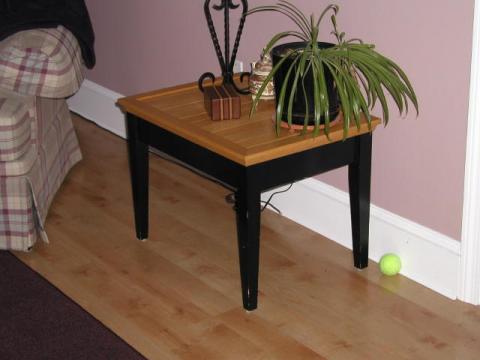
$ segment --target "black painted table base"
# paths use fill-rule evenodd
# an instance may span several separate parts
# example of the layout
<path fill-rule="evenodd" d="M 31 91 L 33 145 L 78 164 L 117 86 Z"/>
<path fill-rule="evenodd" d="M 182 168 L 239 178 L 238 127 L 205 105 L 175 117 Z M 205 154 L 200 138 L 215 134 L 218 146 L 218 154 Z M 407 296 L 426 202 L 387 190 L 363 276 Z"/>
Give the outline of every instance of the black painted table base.
<path fill-rule="evenodd" d="M 131 114 L 127 113 L 128 143 L 135 215 L 136 233 L 138 239 L 146 239 L 148 235 L 148 149 L 149 145 L 217 179 L 235 190 L 235 203 L 243 305 L 246 310 L 257 309 L 260 227 L 260 196 L 263 191 L 304 179 L 343 166 L 348 166 L 354 266 L 360 269 L 368 266 L 368 254 L 372 134 L 368 133 L 297 153 L 249 166 L 243 166 L 222 156 Z"/>

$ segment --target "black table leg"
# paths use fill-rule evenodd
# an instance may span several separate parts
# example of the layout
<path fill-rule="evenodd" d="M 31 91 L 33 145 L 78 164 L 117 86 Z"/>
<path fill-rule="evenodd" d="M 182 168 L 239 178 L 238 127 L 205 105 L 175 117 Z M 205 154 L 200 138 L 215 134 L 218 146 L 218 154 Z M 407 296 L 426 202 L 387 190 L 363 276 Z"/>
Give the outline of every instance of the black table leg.
<path fill-rule="evenodd" d="M 140 132 L 142 120 L 127 112 L 128 146 L 130 166 L 131 180 L 134 206 L 136 233 L 138 240 L 144 240 L 148 238 L 148 198 L 149 176 L 149 169 L 148 146 L 145 142 L 141 141 Z"/>
<path fill-rule="evenodd" d="M 371 134 L 367 134 L 356 137 L 356 146 L 355 159 L 353 163 L 349 165 L 349 186 L 352 234 L 353 246 L 354 266 L 360 269 L 368 267 L 369 226 L 370 210 L 370 196 L 371 164 L 372 138 Z"/>
<path fill-rule="evenodd" d="M 238 243 L 243 305 L 246 310 L 253 310 L 257 308 L 258 283 L 259 263 L 259 248 L 260 226 L 260 191 L 247 185 L 240 187 L 235 194 Z"/>

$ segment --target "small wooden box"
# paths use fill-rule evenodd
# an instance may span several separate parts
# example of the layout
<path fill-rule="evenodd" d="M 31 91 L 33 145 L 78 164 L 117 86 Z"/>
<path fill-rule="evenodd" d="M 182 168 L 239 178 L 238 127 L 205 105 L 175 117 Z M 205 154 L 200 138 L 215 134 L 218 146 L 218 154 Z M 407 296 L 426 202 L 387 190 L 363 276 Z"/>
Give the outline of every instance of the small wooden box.
<path fill-rule="evenodd" d="M 212 86 L 204 88 L 204 100 L 207 113 L 211 116 L 212 120 L 221 120 L 238 119 L 241 115 L 240 97 L 231 84 L 224 84 L 220 86 Z"/>

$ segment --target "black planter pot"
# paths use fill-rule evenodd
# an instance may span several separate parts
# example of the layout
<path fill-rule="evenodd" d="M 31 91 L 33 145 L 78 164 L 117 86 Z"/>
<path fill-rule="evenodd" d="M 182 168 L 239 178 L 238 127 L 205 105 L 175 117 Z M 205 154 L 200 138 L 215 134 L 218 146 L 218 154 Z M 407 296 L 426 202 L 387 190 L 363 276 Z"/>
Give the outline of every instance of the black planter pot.
<path fill-rule="evenodd" d="M 306 112 L 305 103 L 305 96 L 307 96 L 309 107 L 309 124 L 314 124 L 314 86 L 313 77 L 310 69 L 306 76 L 304 84 L 305 92 L 300 80 L 297 84 L 297 89 L 293 103 L 292 116 L 292 123 L 303 126 Z M 334 86 L 333 78 L 329 70 L 325 68 L 325 76 L 329 102 L 329 120 L 333 120 L 339 113 L 339 100 L 337 92 Z M 289 50 L 294 49 L 304 48 L 306 43 L 302 42 L 292 42 L 276 46 L 272 50 L 272 59 L 274 68 Z M 280 67 L 274 76 L 274 86 L 276 94 L 279 94 L 282 87 L 289 68 L 292 63 L 292 59 L 287 59 Z M 287 90 L 287 95 L 285 98 L 282 120 L 287 121 L 288 89 L 293 87 L 294 77 L 292 73 L 288 81 Z M 319 48 L 328 48 L 335 45 L 329 43 L 318 42 Z M 324 117 L 322 116 L 319 123 L 324 124 Z M 276 97 L 277 106 L 278 104 L 278 98 Z"/>

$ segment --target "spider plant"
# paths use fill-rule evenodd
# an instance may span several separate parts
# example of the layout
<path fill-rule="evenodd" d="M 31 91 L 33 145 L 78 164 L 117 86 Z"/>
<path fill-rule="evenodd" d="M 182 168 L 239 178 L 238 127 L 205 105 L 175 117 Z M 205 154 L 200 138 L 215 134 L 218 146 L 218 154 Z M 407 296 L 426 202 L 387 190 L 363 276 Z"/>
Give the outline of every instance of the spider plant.
<path fill-rule="evenodd" d="M 275 64 L 263 83 L 254 99 L 250 114 L 253 116 L 263 91 L 288 58 L 290 63 L 283 82 L 280 87 L 275 82 L 276 92 L 276 127 L 278 135 L 283 114 L 290 127 L 292 123 L 292 108 L 299 89 L 305 92 L 305 83 L 307 76 L 313 76 L 313 92 L 304 96 L 305 110 L 302 134 L 306 131 L 309 119 L 313 117 L 314 135 L 318 135 L 322 122 L 327 138 L 330 130 L 331 110 L 329 102 L 327 77 L 332 76 L 334 89 L 337 93 L 344 120 L 342 125 L 345 138 L 353 120 L 359 129 L 362 117 L 371 125 L 371 117 L 370 110 L 379 102 L 382 108 L 384 125 L 389 123 L 389 102 L 387 94 L 391 96 L 400 114 L 408 113 L 408 101 L 412 103 L 418 115 L 418 104 L 415 92 L 406 74 L 396 63 L 376 51 L 374 45 L 364 43 L 359 39 L 345 40 L 345 33 L 338 30 L 336 17 L 339 11 L 339 6 L 332 4 L 327 6 L 317 18 L 313 13 L 310 17 L 305 16 L 295 5 L 285 0 L 280 0 L 274 5 L 256 7 L 249 11 L 247 15 L 267 11 L 271 11 L 283 14 L 295 23 L 297 30 L 281 32 L 273 36 L 266 46 L 264 52 L 269 53 L 280 40 L 289 37 L 300 39 L 305 44 L 300 48 L 292 48 Z M 326 48 L 319 47 L 319 26 L 327 14 L 331 14 L 332 32 L 337 42 Z M 313 102 L 313 114 L 309 114 L 309 101 Z M 289 82 L 294 86 L 288 86 Z"/>

